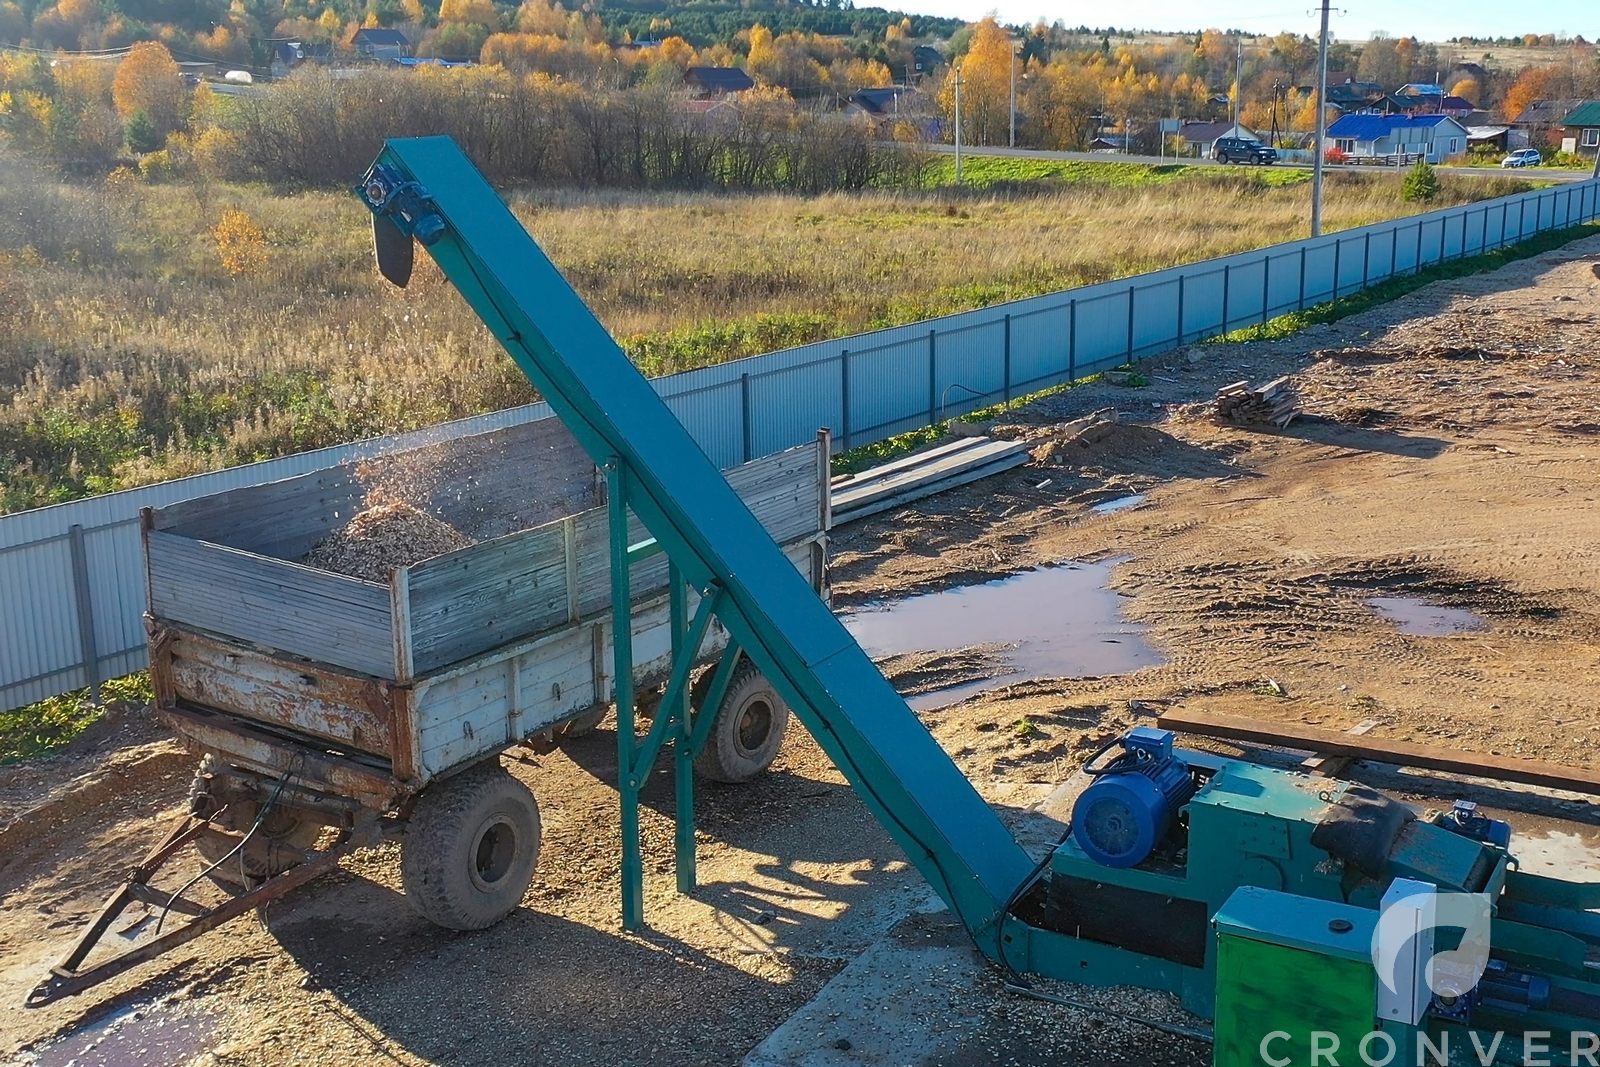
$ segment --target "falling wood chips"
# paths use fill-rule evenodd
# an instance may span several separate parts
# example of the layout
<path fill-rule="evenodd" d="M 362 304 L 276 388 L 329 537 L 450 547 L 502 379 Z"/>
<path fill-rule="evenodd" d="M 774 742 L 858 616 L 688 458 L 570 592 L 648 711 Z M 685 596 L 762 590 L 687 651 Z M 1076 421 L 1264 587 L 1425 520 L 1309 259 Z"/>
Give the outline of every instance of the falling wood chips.
<path fill-rule="evenodd" d="M 361 510 L 344 526 L 319 542 L 303 560 L 309 565 L 355 578 L 388 583 L 396 570 L 435 556 L 470 546 L 474 541 L 443 521 L 391 496 L 375 491 L 368 494 Z"/>

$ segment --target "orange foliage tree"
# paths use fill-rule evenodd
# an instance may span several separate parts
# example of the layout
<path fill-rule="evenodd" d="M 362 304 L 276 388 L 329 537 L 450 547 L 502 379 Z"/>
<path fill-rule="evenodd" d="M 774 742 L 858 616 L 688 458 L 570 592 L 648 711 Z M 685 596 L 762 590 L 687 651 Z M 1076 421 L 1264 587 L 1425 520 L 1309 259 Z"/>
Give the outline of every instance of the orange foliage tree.
<path fill-rule="evenodd" d="M 499 19 L 492 0 L 442 0 L 438 16 L 441 23 L 451 22 L 492 26 L 499 26 Z"/>
<path fill-rule="evenodd" d="M 1507 121 L 1515 121 L 1517 117 L 1537 100 L 1558 97 L 1563 71 L 1556 67 L 1530 67 L 1523 71 L 1506 91 L 1502 106 L 1504 117 Z"/>
<path fill-rule="evenodd" d="M 117 67 L 112 85 L 112 97 L 117 113 L 125 120 L 142 111 L 163 136 L 181 127 L 185 121 L 187 106 L 187 90 L 181 80 L 178 66 L 165 46 L 157 42 L 143 42 L 133 46 Z"/>
<path fill-rule="evenodd" d="M 955 81 L 958 69 L 961 80 L 963 133 L 965 139 L 974 144 L 1005 144 L 1008 133 L 1011 85 L 1016 57 L 1012 40 L 993 16 L 986 16 L 974 28 L 968 52 L 949 73 L 938 97 L 946 115 L 953 120 L 955 111 Z"/>

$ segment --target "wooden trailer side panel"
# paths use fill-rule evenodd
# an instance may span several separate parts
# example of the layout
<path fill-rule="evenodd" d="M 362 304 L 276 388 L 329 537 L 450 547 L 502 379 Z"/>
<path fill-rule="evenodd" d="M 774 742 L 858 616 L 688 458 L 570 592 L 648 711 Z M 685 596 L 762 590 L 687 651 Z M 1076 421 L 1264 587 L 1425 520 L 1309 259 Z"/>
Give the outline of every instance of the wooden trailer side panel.
<path fill-rule="evenodd" d="M 400 485 L 408 499 L 480 542 L 595 506 L 603 500 L 591 462 L 558 419 L 545 420 L 440 442 L 260 485 L 248 486 L 163 507 L 156 512 L 156 529 L 284 560 L 298 560 L 355 514 L 372 486 Z"/>
<path fill-rule="evenodd" d="M 388 588 L 201 540 L 150 529 L 146 533 L 151 612 L 156 619 L 223 636 L 244 644 L 269 648 L 381 678 L 391 676 L 395 659 L 391 600 Z"/>
<path fill-rule="evenodd" d="M 154 634 L 152 668 L 161 705 L 169 707 L 180 701 L 289 729 L 337 746 L 391 760 L 398 754 L 404 763 L 406 733 L 410 728 L 404 693 L 378 680 L 313 664 L 168 627 Z"/>
<path fill-rule="evenodd" d="M 418 682 L 413 701 L 420 769 L 429 778 L 503 748 L 508 743 L 543 732 L 561 720 L 612 700 L 613 630 L 608 612 L 601 611 L 577 625 L 483 657 L 479 662 Z M 668 602 L 664 594 L 636 604 L 632 620 L 636 682 L 643 684 L 664 684 L 671 667 L 671 633 Z M 818 584 L 814 538 L 789 545 L 785 551 L 796 567 Z M 729 638 L 720 625 L 713 624 L 701 652 L 707 657 L 720 652 Z M 691 615 L 699 599 L 691 590 L 687 601 Z"/>
<path fill-rule="evenodd" d="M 608 523 L 604 507 L 419 563 L 407 570 L 411 669 L 419 677 L 518 639 L 610 610 L 610 589 Z M 828 480 L 819 474 L 818 445 L 806 444 L 727 471 L 728 480 L 780 545 L 818 534 Z M 631 567 L 631 585 L 635 597 L 648 597 L 666 588 L 666 559 L 658 554 Z M 634 541 L 648 536 L 637 520 L 632 525 Z"/>

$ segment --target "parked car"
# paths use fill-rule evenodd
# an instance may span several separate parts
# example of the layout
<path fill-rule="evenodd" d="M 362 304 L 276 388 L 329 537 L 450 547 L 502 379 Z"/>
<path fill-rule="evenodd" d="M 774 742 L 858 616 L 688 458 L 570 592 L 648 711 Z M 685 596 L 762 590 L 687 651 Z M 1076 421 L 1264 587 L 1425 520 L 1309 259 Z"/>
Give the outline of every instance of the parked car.
<path fill-rule="evenodd" d="M 1226 163 L 1238 162 L 1243 163 L 1272 165 L 1279 159 L 1275 149 L 1253 139 L 1224 137 L 1217 140 L 1213 145 L 1212 158 L 1216 161 Z"/>
<path fill-rule="evenodd" d="M 1508 168 L 1538 166 L 1542 164 L 1542 154 L 1538 149 L 1532 148 L 1516 149 L 1501 160 L 1501 168 Z"/>

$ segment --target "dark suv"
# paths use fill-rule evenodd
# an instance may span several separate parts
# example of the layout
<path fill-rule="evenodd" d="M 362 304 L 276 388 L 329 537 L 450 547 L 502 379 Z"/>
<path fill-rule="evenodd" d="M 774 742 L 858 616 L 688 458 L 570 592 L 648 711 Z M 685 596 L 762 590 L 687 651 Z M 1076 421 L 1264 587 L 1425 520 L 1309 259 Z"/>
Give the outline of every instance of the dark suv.
<path fill-rule="evenodd" d="M 1214 142 L 1212 157 L 1215 161 L 1226 163 L 1243 163 L 1272 165 L 1278 160 L 1276 149 L 1255 140 L 1241 138 L 1223 137 Z"/>

